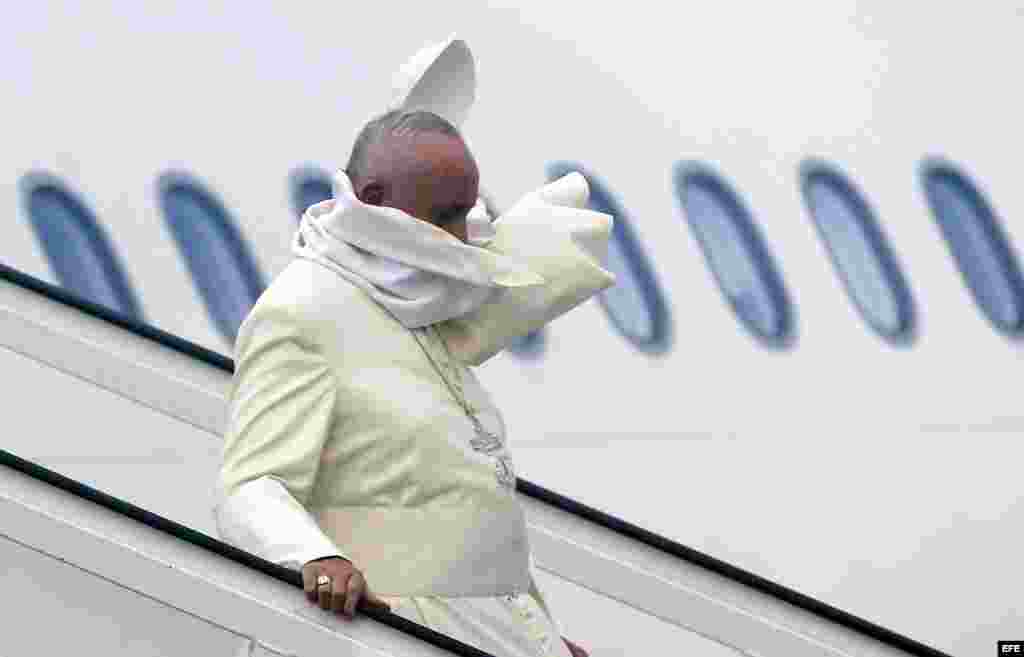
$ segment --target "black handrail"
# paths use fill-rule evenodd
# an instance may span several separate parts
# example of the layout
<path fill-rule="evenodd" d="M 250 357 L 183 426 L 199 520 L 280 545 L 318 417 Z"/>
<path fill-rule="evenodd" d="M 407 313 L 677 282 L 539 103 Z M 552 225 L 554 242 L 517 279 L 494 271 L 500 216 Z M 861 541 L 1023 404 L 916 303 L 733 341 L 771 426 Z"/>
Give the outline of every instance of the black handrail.
<path fill-rule="evenodd" d="M 920 657 L 952 657 L 943 652 L 806 595 L 617 518 L 518 477 L 517 490 L 523 494 L 663 552 L 723 576 L 895 648 Z M 159 343 L 182 354 L 230 373 L 234 372 L 234 363 L 230 358 L 86 299 L 57 286 L 45 282 L 0 263 L 0 278 L 111 323 L 139 336 Z"/>
<path fill-rule="evenodd" d="M 56 487 L 78 497 L 86 499 L 112 511 L 230 560 L 253 569 L 287 584 L 303 589 L 302 577 L 300 572 L 276 564 L 195 530 L 55 472 L 31 461 L 23 459 L 0 448 L 0 464 Z M 368 605 L 362 598 L 357 608 L 360 613 L 377 621 L 429 643 L 464 657 L 494 657 L 488 653 L 388 611 Z"/>

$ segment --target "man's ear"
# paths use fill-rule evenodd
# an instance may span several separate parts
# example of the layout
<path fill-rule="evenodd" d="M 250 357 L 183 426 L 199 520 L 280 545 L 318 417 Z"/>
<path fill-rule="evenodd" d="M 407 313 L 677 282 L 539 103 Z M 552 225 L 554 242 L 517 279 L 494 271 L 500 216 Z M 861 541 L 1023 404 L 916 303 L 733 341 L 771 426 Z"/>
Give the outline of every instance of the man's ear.
<path fill-rule="evenodd" d="M 379 206 L 383 203 L 385 194 L 385 187 L 381 183 L 374 181 L 369 181 L 361 187 L 361 188 L 356 194 L 360 201 L 368 205 Z"/>

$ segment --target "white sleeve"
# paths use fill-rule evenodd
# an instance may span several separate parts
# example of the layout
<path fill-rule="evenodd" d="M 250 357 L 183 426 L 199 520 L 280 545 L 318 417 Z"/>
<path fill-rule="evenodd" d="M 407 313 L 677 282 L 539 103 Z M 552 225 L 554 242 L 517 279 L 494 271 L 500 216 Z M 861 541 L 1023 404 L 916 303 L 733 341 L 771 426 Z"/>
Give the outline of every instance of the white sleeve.
<path fill-rule="evenodd" d="M 238 334 L 236 360 L 214 513 L 221 536 L 238 547 L 295 570 L 313 559 L 341 554 L 307 510 L 317 476 L 323 446 L 331 430 L 336 392 L 332 369 L 314 342 L 305 334 L 300 320 L 279 309 L 254 309 Z"/>
<path fill-rule="evenodd" d="M 276 477 L 264 476 L 240 485 L 229 495 L 221 495 L 215 507 L 215 515 L 219 533 L 227 542 L 272 562 L 299 571 L 305 563 L 323 557 L 344 556 L 325 534 L 304 507 L 300 505 Z"/>
<path fill-rule="evenodd" d="M 560 316 L 616 282 L 614 274 L 606 269 L 605 260 L 613 222 L 613 217 L 584 208 L 588 192 L 585 179 L 579 174 L 570 174 L 527 195 L 493 223 L 494 235 L 483 248 L 519 258 L 530 270 L 545 279 L 543 284 L 500 289 L 481 306 L 467 314 L 438 324 L 438 330 L 455 356 L 468 365 L 479 365 L 499 352 L 515 339 L 531 332 Z"/>

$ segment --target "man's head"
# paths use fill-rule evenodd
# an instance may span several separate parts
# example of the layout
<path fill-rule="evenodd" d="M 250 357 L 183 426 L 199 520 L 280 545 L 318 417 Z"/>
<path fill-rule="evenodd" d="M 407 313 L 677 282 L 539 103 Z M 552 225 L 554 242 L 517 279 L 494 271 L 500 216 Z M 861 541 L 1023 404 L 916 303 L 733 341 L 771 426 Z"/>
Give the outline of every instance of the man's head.
<path fill-rule="evenodd" d="M 429 222 L 465 242 L 467 238 L 466 216 L 475 203 L 478 195 L 479 174 L 475 161 L 455 127 L 438 115 L 429 112 L 396 110 L 387 113 L 369 122 L 357 137 L 346 171 L 357 197 L 365 204 L 397 208 L 416 218 Z"/>

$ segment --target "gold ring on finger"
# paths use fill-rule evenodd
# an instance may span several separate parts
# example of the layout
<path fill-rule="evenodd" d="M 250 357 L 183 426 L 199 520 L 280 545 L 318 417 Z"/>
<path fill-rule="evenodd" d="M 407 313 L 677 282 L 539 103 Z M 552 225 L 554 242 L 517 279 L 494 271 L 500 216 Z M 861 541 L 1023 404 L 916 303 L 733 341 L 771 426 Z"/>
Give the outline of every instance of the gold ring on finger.
<path fill-rule="evenodd" d="M 321 575 L 317 578 L 316 582 L 318 586 L 331 586 L 331 578 L 325 575 Z"/>

